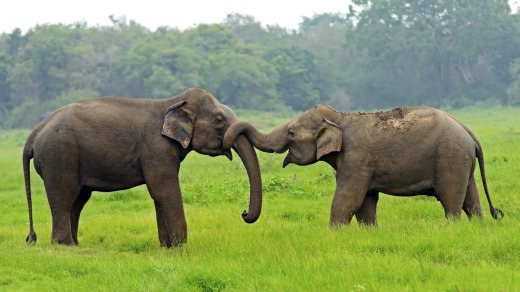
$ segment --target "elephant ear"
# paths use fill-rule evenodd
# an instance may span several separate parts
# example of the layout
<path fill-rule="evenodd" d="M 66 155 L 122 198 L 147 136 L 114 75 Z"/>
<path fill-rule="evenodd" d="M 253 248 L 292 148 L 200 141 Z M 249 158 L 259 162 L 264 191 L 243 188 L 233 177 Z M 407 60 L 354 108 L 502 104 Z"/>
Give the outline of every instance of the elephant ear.
<path fill-rule="evenodd" d="M 331 152 L 336 152 L 341 150 L 342 144 L 342 131 L 340 127 L 336 124 L 330 120 L 324 119 L 324 126 L 320 131 L 318 135 L 316 143 L 317 143 L 317 159 L 319 160 L 322 156 L 330 153 Z"/>
<path fill-rule="evenodd" d="M 187 101 L 182 101 L 173 105 L 167 109 L 165 115 L 161 134 L 177 141 L 181 144 L 183 148 L 187 148 L 192 138 L 193 128 L 193 122 L 188 111 L 183 108 L 183 106 Z"/>

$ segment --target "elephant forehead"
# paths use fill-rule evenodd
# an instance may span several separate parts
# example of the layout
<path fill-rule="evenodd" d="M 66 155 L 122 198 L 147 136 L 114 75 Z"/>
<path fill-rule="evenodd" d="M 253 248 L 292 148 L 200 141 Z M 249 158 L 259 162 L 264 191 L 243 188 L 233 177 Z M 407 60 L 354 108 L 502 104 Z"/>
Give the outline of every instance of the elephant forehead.
<path fill-rule="evenodd" d="M 237 117 L 235 113 L 234 113 L 232 109 L 227 106 L 223 104 L 220 104 L 221 112 L 222 110 L 223 115 L 229 118 L 231 123 L 231 121 L 235 121 Z"/>
<path fill-rule="evenodd" d="M 217 100 L 213 99 L 200 99 L 202 100 L 198 100 L 198 103 L 194 103 L 193 106 L 196 106 L 199 112 L 199 114 L 203 112 L 208 113 L 212 113 L 218 110 L 222 111 L 222 107 L 220 103 Z"/>
<path fill-rule="evenodd" d="M 204 120 L 210 122 L 211 122 L 216 118 L 214 117 L 220 116 L 224 117 L 227 119 L 231 119 L 236 118 L 236 116 L 232 110 L 217 102 L 209 102 L 202 106 L 198 109 L 196 118 L 199 120 Z"/>
<path fill-rule="evenodd" d="M 330 106 L 326 105 L 319 105 L 317 106 L 309 109 L 303 113 L 304 117 L 306 115 L 311 117 L 316 118 L 324 117 L 337 114 L 339 113 L 336 109 Z"/>
<path fill-rule="evenodd" d="M 308 115 L 303 115 L 298 119 L 289 125 L 293 128 L 293 129 L 301 131 L 308 131 L 312 132 L 316 130 L 319 126 L 323 120 L 323 116 L 314 114 L 310 114 Z"/>

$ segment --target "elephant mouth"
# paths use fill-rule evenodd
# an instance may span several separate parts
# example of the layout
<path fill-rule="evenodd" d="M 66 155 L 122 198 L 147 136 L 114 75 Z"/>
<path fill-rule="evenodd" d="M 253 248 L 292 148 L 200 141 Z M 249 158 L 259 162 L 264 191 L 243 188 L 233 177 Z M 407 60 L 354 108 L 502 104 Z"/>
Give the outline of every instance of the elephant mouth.
<path fill-rule="evenodd" d="M 279 153 L 282 153 L 288 150 L 288 152 L 283 162 L 283 166 L 281 167 L 285 168 L 288 164 L 294 163 L 293 155 L 290 149 L 290 147 L 286 147 Z"/>
<path fill-rule="evenodd" d="M 224 154 L 231 162 L 233 157 L 232 154 L 230 150 L 226 150 L 225 149 Z"/>
<path fill-rule="evenodd" d="M 283 162 L 283 166 L 281 167 L 285 168 L 288 164 L 293 163 L 292 159 L 292 155 L 290 147 L 290 145 L 285 146 L 285 147 L 278 151 L 275 152 L 279 153 L 283 153 L 287 151 L 288 151 L 288 153 L 285 158 Z"/>
<path fill-rule="evenodd" d="M 223 155 L 227 157 L 230 161 L 233 159 L 232 152 L 229 150 L 223 150 L 225 151 L 218 150 L 220 151 L 215 151 L 215 154 L 210 156 L 219 156 Z"/>
<path fill-rule="evenodd" d="M 316 160 L 311 160 L 307 159 L 305 155 L 300 153 L 301 152 L 294 152 L 289 148 L 288 147 L 289 151 L 285 158 L 283 162 L 283 168 L 292 163 L 298 165 L 302 166 L 312 164 L 316 162 Z"/>
<path fill-rule="evenodd" d="M 211 157 L 214 157 L 223 155 L 227 157 L 230 161 L 233 158 L 231 150 L 212 149 L 211 150 L 207 150 L 199 152 L 201 154 L 207 155 Z"/>
<path fill-rule="evenodd" d="M 287 151 L 288 149 L 290 152 L 290 146 L 288 146 L 290 145 L 286 146 L 283 148 L 279 149 L 275 149 L 274 153 L 275 152 L 278 153 L 283 153 Z"/>
<path fill-rule="evenodd" d="M 285 158 L 283 162 L 283 168 L 285 168 L 288 164 L 292 163 L 291 159 L 290 155 L 291 157 L 290 152 Z"/>

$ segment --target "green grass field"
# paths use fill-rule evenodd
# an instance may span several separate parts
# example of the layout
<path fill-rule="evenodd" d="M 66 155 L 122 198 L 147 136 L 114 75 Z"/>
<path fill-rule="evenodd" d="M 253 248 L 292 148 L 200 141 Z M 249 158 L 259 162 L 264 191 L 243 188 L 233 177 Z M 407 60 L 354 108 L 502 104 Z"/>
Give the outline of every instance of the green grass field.
<path fill-rule="evenodd" d="M 464 215 L 461 221 L 446 221 L 441 204 L 434 199 L 422 196 L 403 198 L 381 195 L 378 207 L 379 228 L 362 228 L 355 224 L 335 231 L 328 228 L 330 206 L 335 187 L 334 172 L 325 162 L 303 167 L 292 165 L 281 169 L 284 155 L 259 153 L 264 189 L 264 207 L 259 221 L 250 225 L 243 222 L 240 215 L 248 205 L 248 187 L 247 176 L 238 156 L 231 163 L 224 157 L 211 158 L 193 153 L 182 164 L 180 174 L 188 226 L 188 244 L 181 248 L 167 249 L 159 247 L 153 204 L 144 187 L 113 193 L 94 193 L 82 214 L 79 233 L 80 247 L 55 246 L 50 243 L 51 217 L 41 178 L 32 170 L 34 218 L 38 241 L 35 246 L 26 246 L 25 240 L 29 227 L 21 161 L 21 148 L 29 131 L 0 131 L 0 291 L 223 291 L 420 291 L 424 290 L 473 291 L 519 291 L 520 284 L 520 108 L 494 108 L 490 109 L 466 109 L 451 112 L 475 131 L 483 146 L 489 185 L 494 204 L 505 212 L 505 218 L 498 222 L 491 218 L 478 174 L 478 181 L 485 218 L 470 222 Z M 264 129 L 269 129 L 287 118 L 274 115 L 265 117 L 239 113 L 240 117 Z"/>

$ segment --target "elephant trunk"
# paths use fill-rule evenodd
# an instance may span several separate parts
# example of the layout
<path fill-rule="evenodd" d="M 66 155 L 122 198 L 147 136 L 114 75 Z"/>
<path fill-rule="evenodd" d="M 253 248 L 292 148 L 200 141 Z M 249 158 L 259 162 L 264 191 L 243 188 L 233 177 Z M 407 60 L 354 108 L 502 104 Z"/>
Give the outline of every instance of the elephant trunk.
<path fill-rule="evenodd" d="M 287 125 L 290 121 L 287 122 L 279 126 L 270 133 L 266 134 L 261 133 L 248 122 L 241 121 L 231 125 L 225 134 L 224 139 L 224 148 L 229 149 L 235 140 L 240 134 L 244 134 L 254 147 L 264 152 L 270 152 L 282 153 L 287 150 L 286 141 L 287 143 L 286 132 Z"/>
<path fill-rule="evenodd" d="M 260 216 L 262 205 L 262 183 L 259 164 L 255 150 L 245 136 L 241 135 L 235 139 L 237 140 L 232 145 L 241 159 L 246 169 L 248 175 L 250 188 L 250 197 L 249 210 L 242 213 L 243 220 L 247 223 L 254 223 Z"/>

